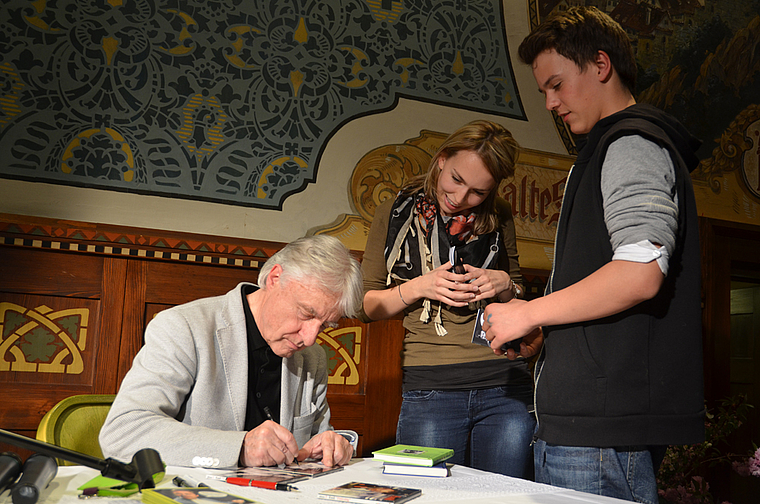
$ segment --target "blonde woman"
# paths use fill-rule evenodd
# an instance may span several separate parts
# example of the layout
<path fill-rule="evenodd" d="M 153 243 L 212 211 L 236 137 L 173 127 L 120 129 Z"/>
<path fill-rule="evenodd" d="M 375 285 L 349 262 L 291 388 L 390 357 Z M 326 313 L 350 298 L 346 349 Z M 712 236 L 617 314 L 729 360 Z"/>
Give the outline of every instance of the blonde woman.
<path fill-rule="evenodd" d="M 531 414 L 533 381 L 525 360 L 510 349 L 508 359 L 497 355 L 489 348 L 471 343 L 477 309 L 490 302 L 507 302 L 522 294 L 522 278 L 518 261 L 514 223 L 509 203 L 496 195 L 501 180 L 512 176 L 519 146 L 507 129 L 490 121 L 476 121 L 465 125 L 446 139 L 432 159 L 428 172 L 402 188 L 395 200 L 386 201 L 377 208 L 369 234 L 362 266 L 364 277 L 364 312 L 370 320 L 389 318 L 403 311 L 406 334 L 403 353 L 403 401 L 397 429 L 397 443 L 452 448 L 456 452 L 451 462 L 517 477 L 527 477 L 532 460 L 530 442 L 536 422 Z M 519 352 L 524 358 L 534 354 L 541 345 L 540 337 L 523 342 Z M 463 273 L 453 273 L 451 259 L 463 262 Z"/>

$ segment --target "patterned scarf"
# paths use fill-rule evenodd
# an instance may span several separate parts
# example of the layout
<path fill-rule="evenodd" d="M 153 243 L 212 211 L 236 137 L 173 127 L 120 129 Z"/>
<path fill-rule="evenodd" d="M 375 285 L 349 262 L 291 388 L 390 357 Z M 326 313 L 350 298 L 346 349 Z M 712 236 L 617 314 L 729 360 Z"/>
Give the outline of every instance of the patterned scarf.
<path fill-rule="evenodd" d="M 459 215 L 451 217 L 443 217 L 446 234 L 448 235 L 451 246 L 459 246 L 467 242 L 473 235 L 473 225 L 477 215 L 473 212 L 468 215 Z M 439 213 L 435 204 L 424 195 L 421 191 L 416 197 L 415 203 L 419 221 L 425 235 L 425 239 L 429 239 L 430 233 L 434 226 L 434 223 Z"/>
<path fill-rule="evenodd" d="M 441 216 L 433 202 L 425 199 L 421 191 L 412 195 L 399 194 L 394 202 L 390 216 L 384 253 L 388 275 L 387 282 L 389 286 L 394 280 L 400 283 L 425 274 L 449 261 L 449 249 L 455 245 L 457 254 L 465 263 L 481 268 L 496 268 L 502 244 L 500 230 L 480 236 L 473 234 L 474 214 L 449 218 Z M 426 323 L 431 320 L 432 312 L 431 300 L 425 298 L 422 302 L 423 310 L 419 319 Z M 437 334 L 443 337 L 447 332 L 442 326 L 440 312 L 442 304 L 438 303 L 438 312 L 433 319 Z"/>

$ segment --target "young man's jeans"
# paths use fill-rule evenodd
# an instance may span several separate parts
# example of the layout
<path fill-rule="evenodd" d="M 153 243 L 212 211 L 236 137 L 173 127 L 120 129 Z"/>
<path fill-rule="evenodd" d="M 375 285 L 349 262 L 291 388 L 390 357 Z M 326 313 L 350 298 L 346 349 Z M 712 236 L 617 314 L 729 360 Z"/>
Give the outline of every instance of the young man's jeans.
<path fill-rule="evenodd" d="M 549 445 L 539 439 L 534 444 L 534 465 L 536 482 L 543 483 L 574 490 L 648 504 L 658 504 L 656 472 L 664 455 L 666 446 L 606 448 L 580 447 Z"/>
<path fill-rule="evenodd" d="M 530 445 L 535 426 L 534 416 L 528 410 L 526 405 L 532 402 L 532 387 L 530 383 L 526 384 L 473 390 L 420 390 L 405 392 L 399 418 L 396 439 L 397 443 L 454 449 L 455 455 L 448 462 L 517 477 L 530 476 L 532 452 Z M 466 460 L 468 440 L 471 436 L 469 460 Z"/>

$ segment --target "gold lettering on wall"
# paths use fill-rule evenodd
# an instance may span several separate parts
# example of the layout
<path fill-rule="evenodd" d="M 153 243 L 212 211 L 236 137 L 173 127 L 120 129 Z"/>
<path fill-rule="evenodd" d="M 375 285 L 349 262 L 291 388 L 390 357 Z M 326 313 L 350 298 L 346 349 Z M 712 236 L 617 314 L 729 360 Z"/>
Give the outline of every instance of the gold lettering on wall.
<path fill-rule="evenodd" d="M 44 305 L 33 308 L 28 308 L 9 302 L 0 302 L 0 371 L 72 374 L 82 374 L 84 367 L 81 353 L 86 347 L 89 308 L 75 308 L 55 311 Z"/>
<path fill-rule="evenodd" d="M 549 169 L 521 164 L 517 164 L 514 178 L 504 181 L 499 189 L 499 194 L 510 203 L 515 222 L 517 237 L 522 238 L 549 242 L 553 241 L 559 216 L 567 175 L 567 171 Z"/>

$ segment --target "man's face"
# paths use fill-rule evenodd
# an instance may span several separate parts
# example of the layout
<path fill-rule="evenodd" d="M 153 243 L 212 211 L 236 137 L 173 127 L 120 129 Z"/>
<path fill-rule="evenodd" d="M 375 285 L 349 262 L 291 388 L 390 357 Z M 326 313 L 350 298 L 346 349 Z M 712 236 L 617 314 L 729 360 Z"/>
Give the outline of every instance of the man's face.
<path fill-rule="evenodd" d="M 559 54 L 552 49 L 540 53 L 533 62 L 533 74 L 539 87 L 539 91 L 546 96 L 546 109 L 555 111 L 576 135 L 588 133 L 595 124 L 609 113 L 605 113 L 604 106 L 605 101 L 601 96 L 600 80 L 597 67 L 593 64 L 589 64 L 582 70 L 573 61 Z"/>
<path fill-rule="evenodd" d="M 282 282 L 282 266 L 276 265 L 267 277 L 266 288 L 263 292 L 262 302 L 258 310 L 259 316 L 256 321 L 263 337 L 275 354 L 281 357 L 289 357 L 302 348 L 313 345 L 319 332 L 328 327 L 336 325 L 341 316 L 338 306 L 339 297 L 332 293 L 326 292 L 311 282 L 302 283 L 296 280 L 289 280 Z"/>

